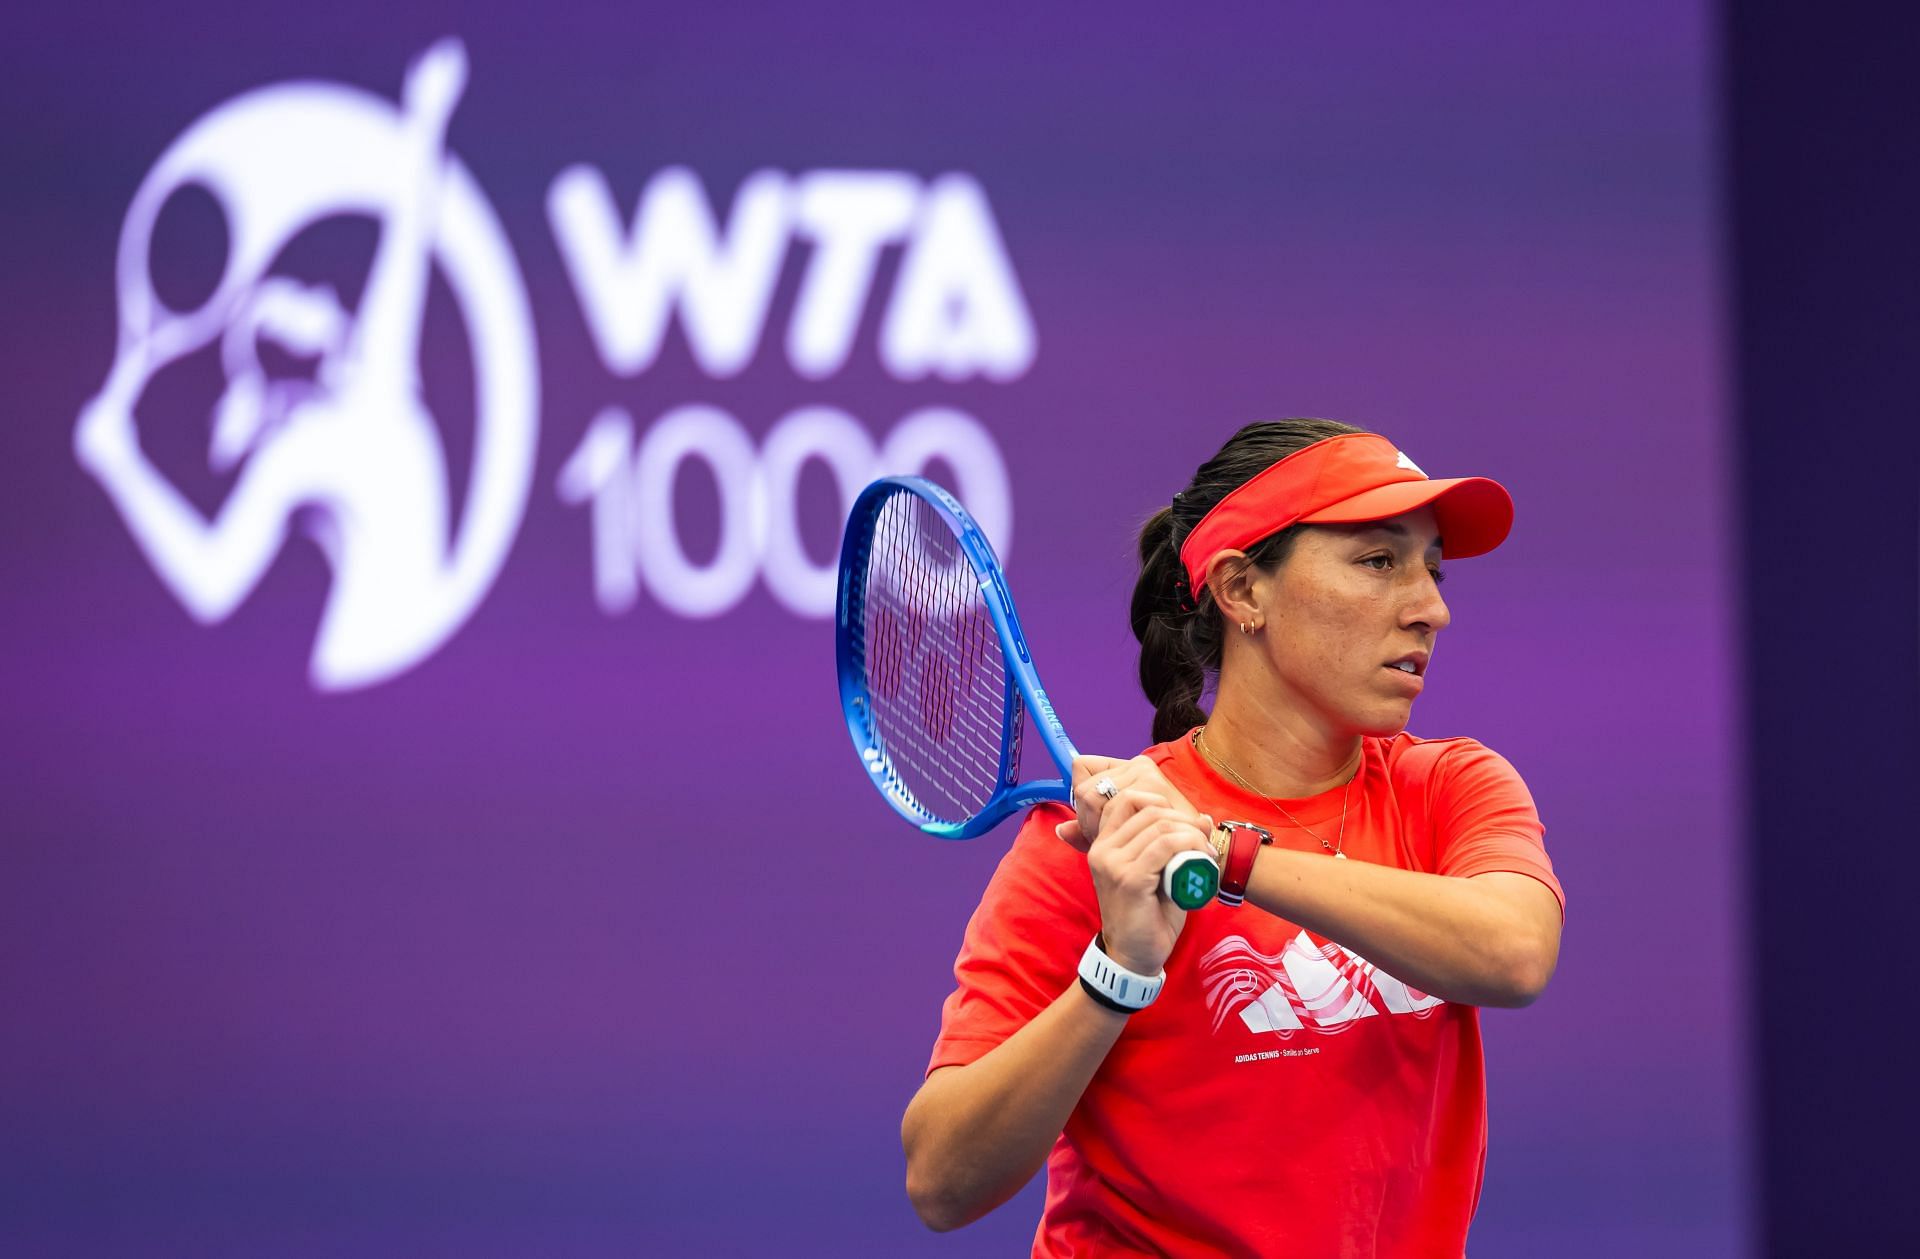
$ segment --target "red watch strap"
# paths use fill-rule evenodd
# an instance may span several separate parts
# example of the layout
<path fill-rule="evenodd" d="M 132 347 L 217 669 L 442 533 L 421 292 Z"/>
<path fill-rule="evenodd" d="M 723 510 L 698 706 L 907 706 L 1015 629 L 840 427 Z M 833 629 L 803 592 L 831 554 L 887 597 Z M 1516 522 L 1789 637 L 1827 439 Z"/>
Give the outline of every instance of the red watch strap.
<path fill-rule="evenodd" d="M 1260 847 L 1271 841 L 1271 834 L 1259 827 L 1244 823 L 1222 823 L 1230 832 L 1228 850 L 1219 883 L 1218 900 L 1229 907 L 1239 906 L 1244 901 L 1247 883 Z"/>

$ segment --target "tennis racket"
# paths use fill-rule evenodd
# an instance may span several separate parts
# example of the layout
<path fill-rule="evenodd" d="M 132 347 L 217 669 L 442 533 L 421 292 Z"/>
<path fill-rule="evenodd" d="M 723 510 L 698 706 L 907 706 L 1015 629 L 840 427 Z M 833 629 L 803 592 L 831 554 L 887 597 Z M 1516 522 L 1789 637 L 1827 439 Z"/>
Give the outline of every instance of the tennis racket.
<path fill-rule="evenodd" d="M 837 606 L 836 659 L 841 700 L 854 747 L 873 784 L 897 813 L 929 835 L 965 840 L 984 833 L 1010 814 L 1045 801 L 1070 802 L 1071 763 L 1077 754 L 1038 680 L 1005 577 L 987 538 L 952 494 L 922 477 L 891 477 L 868 485 L 853 505 L 842 546 Z M 1193 850 L 1174 857 L 1162 874 L 1162 893 L 1183 909 L 1198 909 L 1215 896 L 1219 873 L 1211 857 Z M 1020 781 L 1021 746 L 1029 709 L 1059 777 Z"/>

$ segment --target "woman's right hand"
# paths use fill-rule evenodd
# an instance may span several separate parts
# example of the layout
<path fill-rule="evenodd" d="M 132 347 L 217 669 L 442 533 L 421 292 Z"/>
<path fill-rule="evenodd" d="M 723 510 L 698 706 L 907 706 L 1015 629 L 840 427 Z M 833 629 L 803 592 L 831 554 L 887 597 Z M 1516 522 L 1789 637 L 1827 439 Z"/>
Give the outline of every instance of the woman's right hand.
<path fill-rule="evenodd" d="M 1161 972 L 1183 925 L 1186 913 L 1161 894 L 1162 870 L 1177 853 L 1192 849 L 1213 856 L 1209 841 L 1213 820 L 1146 788 L 1132 787 L 1120 790 L 1101 812 L 1099 833 L 1086 852 L 1100 907 L 1104 950 L 1114 962 L 1138 974 L 1152 976 Z"/>

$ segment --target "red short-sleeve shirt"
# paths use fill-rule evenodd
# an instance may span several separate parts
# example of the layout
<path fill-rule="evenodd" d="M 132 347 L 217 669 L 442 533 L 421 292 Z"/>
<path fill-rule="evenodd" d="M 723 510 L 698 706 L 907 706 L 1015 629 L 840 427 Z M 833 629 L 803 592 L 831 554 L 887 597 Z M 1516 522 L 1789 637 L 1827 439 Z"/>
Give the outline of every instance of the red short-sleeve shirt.
<path fill-rule="evenodd" d="M 1477 1009 L 1442 1001 L 1396 979 L 1341 946 L 1250 905 L 1233 910 L 1214 904 L 1188 915 L 1156 1004 L 1135 1015 L 1085 1091 L 1048 1160 L 1048 1193 L 1033 1252 L 1053 1257 L 1109 1254 L 1367 1256 L 1461 1255 L 1480 1190 L 1486 1144 L 1484 1074 Z M 1508 761 L 1471 739 L 1426 740 L 1400 735 L 1364 741 L 1362 770 L 1352 789 L 1342 845 L 1349 858 L 1454 877 L 1513 870 L 1539 879 L 1564 904 L 1530 794 Z M 1085 858 L 1052 834 L 1067 810 L 1048 805 L 1031 812 L 969 923 L 929 1070 L 971 1062 L 1000 1043 L 1075 983 L 1078 958 L 1098 926 L 1098 908 Z M 1267 825 L 1279 846 L 1324 852 L 1318 842 L 1213 770 L 1185 737 L 1147 751 L 1194 806 L 1215 816 Z M 1339 825 L 1342 790 L 1283 803 L 1299 822 L 1331 839 Z"/>

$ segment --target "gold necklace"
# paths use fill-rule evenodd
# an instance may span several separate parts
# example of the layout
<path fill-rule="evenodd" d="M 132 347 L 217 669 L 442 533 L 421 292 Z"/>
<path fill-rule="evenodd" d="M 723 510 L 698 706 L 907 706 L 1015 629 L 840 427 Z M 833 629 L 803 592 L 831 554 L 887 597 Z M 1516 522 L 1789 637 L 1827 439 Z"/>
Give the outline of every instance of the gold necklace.
<path fill-rule="evenodd" d="M 1283 806 L 1257 789 L 1213 751 L 1204 745 L 1204 725 L 1194 732 L 1194 745 L 1206 760 L 1224 772 L 1240 787 L 1264 800 L 1296 827 L 1315 839 L 1336 858 L 1343 859 L 1344 830 L 1351 787 L 1360 770 L 1359 765 L 1343 790 L 1341 818 L 1336 843 L 1331 844 L 1296 818 Z M 1364 754 L 1360 765 L 1364 766 Z"/>

